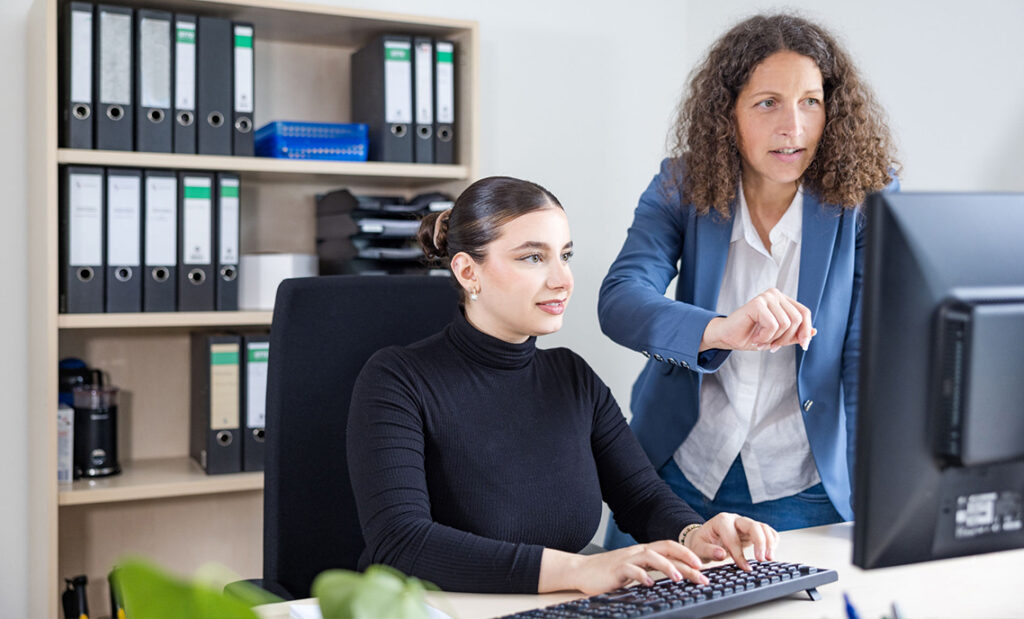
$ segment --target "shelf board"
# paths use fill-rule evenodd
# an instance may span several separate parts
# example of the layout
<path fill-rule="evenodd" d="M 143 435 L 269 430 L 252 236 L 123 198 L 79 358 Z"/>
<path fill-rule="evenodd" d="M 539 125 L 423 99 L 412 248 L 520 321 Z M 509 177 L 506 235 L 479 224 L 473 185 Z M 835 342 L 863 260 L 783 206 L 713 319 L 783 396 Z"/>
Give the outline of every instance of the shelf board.
<path fill-rule="evenodd" d="M 139 460 L 122 463 L 122 474 L 101 478 L 76 480 L 72 484 L 59 486 L 58 504 L 62 506 L 106 503 L 241 491 L 262 490 L 264 483 L 263 472 L 255 472 L 215 475 L 206 475 L 190 457 L 177 457 Z"/>
<path fill-rule="evenodd" d="M 180 328 L 230 326 L 262 326 L 272 324 L 272 311 L 218 311 L 216 312 L 178 312 L 78 314 L 59 314 L 57 326 L 61 329 L 121 329 L 144 328 Z"/>
<path fill-rule="evenodd" d="M 391 184 L 415 186 L 442 181 L 468 180 L 468 167 L 463 165 L 305 160 L 296 160 L 256 157 L 173 154 L 126 151 L 112 151 L 60 148 L 57 152 L 57 163 L 79 165 L 237 172 L 245 179 L 299 182 L 341 180 L 367 182 L 386 180 Z"/>

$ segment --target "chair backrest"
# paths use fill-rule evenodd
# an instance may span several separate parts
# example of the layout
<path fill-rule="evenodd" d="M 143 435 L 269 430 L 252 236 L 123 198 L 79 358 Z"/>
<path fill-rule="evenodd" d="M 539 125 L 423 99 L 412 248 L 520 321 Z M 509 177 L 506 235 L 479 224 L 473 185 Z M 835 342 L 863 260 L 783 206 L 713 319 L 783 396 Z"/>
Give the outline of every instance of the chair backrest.
<path fill-rule="evenodd" d="M 363 365 L 373 353 L 385 346 L 410 344 L 440 331 L 453 318 L 458 298 L 447 278 L 416 276 L 359 276 L 345 275 L 285 280 L 278 289 L 271 330 L 266 413 L 267 444 L 264 499 L 263 581 L 268 585 L 279 585 L 296 597 L 308 597 L 312 581 L 319 572 L 331 568 L 355 569 L 364 545 L 349 479 L 345 433 L 353 384 Z"/>

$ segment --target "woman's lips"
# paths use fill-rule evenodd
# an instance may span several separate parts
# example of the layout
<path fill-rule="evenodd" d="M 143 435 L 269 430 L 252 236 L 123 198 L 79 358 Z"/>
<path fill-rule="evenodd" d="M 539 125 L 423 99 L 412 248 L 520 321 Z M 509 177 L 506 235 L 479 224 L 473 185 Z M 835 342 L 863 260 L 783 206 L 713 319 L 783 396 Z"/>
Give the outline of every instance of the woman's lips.
<path fill-rule="evenodd" d="M 770 151 L 771 155 L 778 160 L 785 163 L 790 163 L 795 162 L 801 159 L 806 149 L 800 148 L 785 148 Z"/>
<path fill-rule="evenodd" d="M 552 300 L 538 303 L 537 305 L 541 310 L 553 315 L 561 315 L 565 310 L 566 300 Z"/>

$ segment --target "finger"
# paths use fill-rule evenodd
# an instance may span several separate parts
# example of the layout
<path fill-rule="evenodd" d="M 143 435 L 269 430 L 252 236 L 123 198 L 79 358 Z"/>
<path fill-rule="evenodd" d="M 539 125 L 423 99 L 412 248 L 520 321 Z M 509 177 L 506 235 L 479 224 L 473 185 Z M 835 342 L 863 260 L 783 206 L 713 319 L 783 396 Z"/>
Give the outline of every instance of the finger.
<path fill-rule="evenodd" d="M 699 567 L 696 568 L 688 564 L 681 561 L 673 561 L 679 571 L 686 580 L 698 584 L 709 584 L 708 578 L 704 575 Z"/>
<path fill-rule="evenodd" d="M 645 568 L 639 565 L 631 563 L 626 563 L 621 567 L 622 582 L 626 584 L 630 581 L 634 581 L 647 586 L 651 586 L 655 583 Z"/>
<path fill-rule="evenodd" d="M 663 540 L 649 545 L 650 547 L 671 560 L 680 562 L 698 570 L 702 569 L 703 563 L 700 558 L 689 548 L 675 541 L 669 540 Z"/>
<path fill-rule="evenodd" d="M 750 571 L 750 567 L 745 558 L 743 552 L 743 546 L 739 538 L 734 519 L 721 519 L 714 527 L 715 532 L 719 538 L 720 544 L 734 561 L 736 565 L 745 571 Z"/>
<path fill-rule="evenodd" d="M 801 347 L 806 351 L 809 345 L 811 337 L 817 332 L 813 329 L 812 318 L 809 308 L 798 302 L 794 302 L 796 307 L 802 316 L 802 321 L 800 330 L 798 336 Z"/>
<path fill-rule="evenodd" d="M 779 533 L 766 523 L 759 523 L 765 534 L 767 542 L 766 555 L 768 560 L 774 560 L 774 551 L 778 544 L 779 540 Z"/>
<path fill-rule="evenodd" d="M 760 298 L 756 305 L 756 315 L 754 316 L 758 329 L 756 330 L 757 336 L 752 342 L 758 350 L 763 350 L 773 339 L 780 326 L 778 322 L 770 308 L 767 300 Z"/>
<path fill-rule="evenodd" d="M 642 555 L 634 555 L 633 559 L 643 561 L 645 568 L 656 570 L 661 572 L 676 582 L 682 579 L 683 577 L 680 571 L 676 566 L 674 562 L 652 548 L 650 546 Z"/>
<path fill-rule="evenodd" d="M 783 300 L 772 298 L 767 301 L 768 307 L 779 326 L 771 339 L 771 343 L 784 336 L 790 329 L 792 325 L 792 319 L 783 304 Z M 775 344 L 769 343 L 773 346 Z"/>
<path fill-rule="evenodd" d="M 790 322 L 789 326 L 781 335 L 777 336 L 776 341 L 772 343 L 773 351 L 782 346 L 786 346 L 799 343 L 798 333 L 803 323 L 804 318 L 797 306 L 799 305 L 797 302 L 787 297 L 783 297 L 780 301 L 780 306 L 787 316 Z"/>
<path fill-rule="evenodd" d="M 779 320 L 782 326 L 769 346 L 771 351 L 775 352 L 781 347 L 797 343 L 799 342 L 796 336 L 802 322 L 802 316 L 794 304 L 797 303 L 790 298 L 780 294 L 777 301 L 778 305 L 778 311 L 784 315 L 784 318 Z"/>
<path fill-rule="evenodd" d="M 737 518 L 736 525 L 737 530 L 741 532 L 744 538 L 753 545 L 754 558 L 760 561 L 766 561 L 767 536 L 760 523 L 745 517 Z"/>

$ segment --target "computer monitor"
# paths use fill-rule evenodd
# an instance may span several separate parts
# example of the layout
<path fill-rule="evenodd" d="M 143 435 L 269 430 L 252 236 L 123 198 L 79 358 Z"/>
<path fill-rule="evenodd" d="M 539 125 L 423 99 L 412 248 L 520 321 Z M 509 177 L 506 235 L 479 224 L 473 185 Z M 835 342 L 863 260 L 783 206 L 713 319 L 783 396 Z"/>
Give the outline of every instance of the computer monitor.
<path fill-rule="evenodd" d="M 867 222 L 854 482 L 854 565 L 871 568 L 1024 547 L 1024 229 L 1024 195 L 891 193 L 870 195 L 865 206 Z"/>

